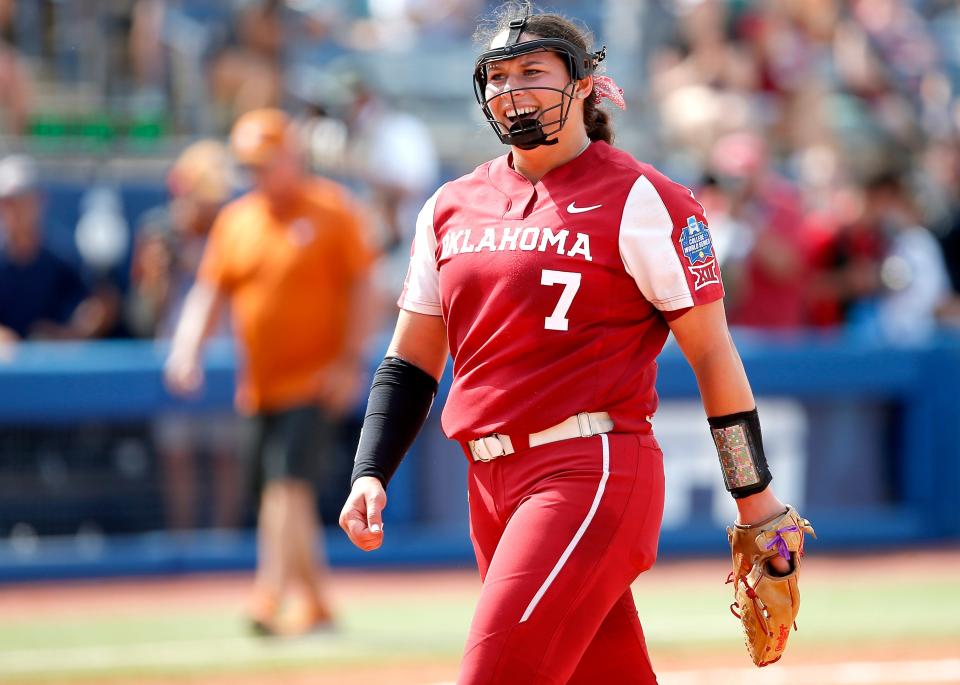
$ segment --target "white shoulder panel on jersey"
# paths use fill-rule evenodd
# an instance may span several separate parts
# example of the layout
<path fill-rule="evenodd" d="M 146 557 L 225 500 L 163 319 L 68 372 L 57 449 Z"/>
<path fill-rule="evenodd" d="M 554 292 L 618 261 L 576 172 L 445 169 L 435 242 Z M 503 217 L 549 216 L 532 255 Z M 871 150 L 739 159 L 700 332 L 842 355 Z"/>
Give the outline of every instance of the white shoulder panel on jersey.
<path fill-rule="evenodd" d="M 426 202 L 418 215 L 412 253 L 402 293 L 399 300 L 399 305 L 402 309 L 418 313 L 438 316 L 442 314 L 439 290 L 439 273 L 436 258 L 437 241 L 433 223 L 435 206 L 443 185 Z"/>
<path fill-rule="evenodd" d="M 645 176 L 640 176 L 634 184 L 624 206 L 619 234 L 619 246 L 621 257 L 627 272 L 632 276 L 644 297 L 659 310 L 672 311 L 693 306 L 694 302 L 682 264 L 673 239 L 673 224 L 668 211 L 658 191 Z"/>

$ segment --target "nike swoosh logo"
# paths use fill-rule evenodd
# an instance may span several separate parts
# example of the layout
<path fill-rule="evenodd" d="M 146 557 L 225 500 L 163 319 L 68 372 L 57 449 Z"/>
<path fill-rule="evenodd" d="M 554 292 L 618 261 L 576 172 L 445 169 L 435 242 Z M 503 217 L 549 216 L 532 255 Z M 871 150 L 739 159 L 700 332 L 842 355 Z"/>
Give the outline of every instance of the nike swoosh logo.
<path fill-rule="evenodd" d="M 573 214 L 581 213 L 591 211 L 602 207 L 602 204 L 584 207 L 576 207 L 575 202 L 571 202 L 567 208 L 567 212 Z"/>

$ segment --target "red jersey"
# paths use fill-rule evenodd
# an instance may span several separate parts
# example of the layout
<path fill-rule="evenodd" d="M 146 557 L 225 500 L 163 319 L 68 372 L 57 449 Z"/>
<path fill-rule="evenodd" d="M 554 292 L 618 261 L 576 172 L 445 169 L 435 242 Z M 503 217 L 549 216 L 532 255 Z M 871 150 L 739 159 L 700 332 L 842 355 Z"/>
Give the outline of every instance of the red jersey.
<path fill-rule="evenodd" d="M 618 432 L 649 432 L 648 419 L 657 406 L 655 362 L 669 331 L 665 316 L 724 296 L 719 271 L 702 208 L 690 191 L 622 151 L 595 141 L 578 157 L 550 171 L 535 186 L 511 168 L 510 155 L 502 156 L 441 187 L 423 208 L 418 219 L 410 266 L 398 306 L 412 312 L 444 316 L 455 376 L 441 420 L 446 436 L 462 442 L 495 432 L 512 435 L 541 431 L 579 412 L 608 411 Z"/>

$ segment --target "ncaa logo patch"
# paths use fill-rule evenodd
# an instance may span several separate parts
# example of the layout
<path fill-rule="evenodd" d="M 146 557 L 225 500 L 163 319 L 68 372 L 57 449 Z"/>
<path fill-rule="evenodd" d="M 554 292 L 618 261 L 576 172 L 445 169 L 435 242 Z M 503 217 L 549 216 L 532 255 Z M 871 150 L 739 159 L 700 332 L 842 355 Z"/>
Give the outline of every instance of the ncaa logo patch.
<path fill-rule="evenodd" d="M 696 216 L 689 216 L 679 238 L 679 242 L 682 252 L 689 262 L 687 269 L 694 278 L 694 289 L 698 290 L 712 284 L 719 284 L 720 280 L 709 230 L 705 223 L 698 220 Z"/>
<path fill-rule="evenodd" d="M 699 220 L 694 216 L 690 216 L 680 234 L 679 243 L 684 254 L 692 265 L 710 260 L 714 257 L 712 242 L 707 225 Z"/>

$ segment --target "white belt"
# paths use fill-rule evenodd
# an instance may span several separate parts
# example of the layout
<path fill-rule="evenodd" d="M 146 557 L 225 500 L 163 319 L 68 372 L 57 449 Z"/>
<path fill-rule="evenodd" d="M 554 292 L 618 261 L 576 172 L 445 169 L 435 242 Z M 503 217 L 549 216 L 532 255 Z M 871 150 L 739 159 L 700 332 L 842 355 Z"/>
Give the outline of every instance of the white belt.
<path fill-rule="evenodd" d="M 553 442 L 580 437 L 588 437 L 612 431 L 614 424 L 607 412 L 580 412 L 547 429 L 529 435 L 529 445 L 532 447 Z M 469 451 L 475 461 L 486 462 L 515 452 L 511 438 L 505 435 L 495 433 L 468 442 Z"/>

